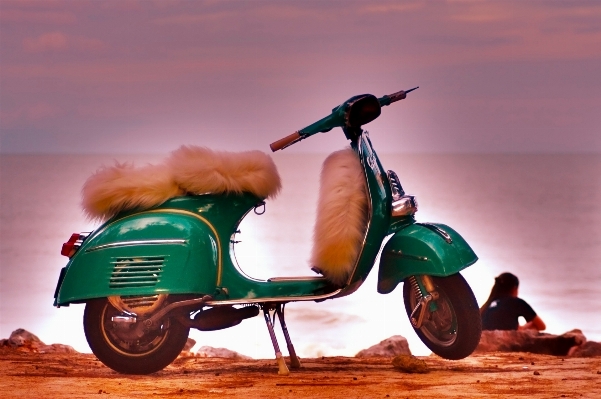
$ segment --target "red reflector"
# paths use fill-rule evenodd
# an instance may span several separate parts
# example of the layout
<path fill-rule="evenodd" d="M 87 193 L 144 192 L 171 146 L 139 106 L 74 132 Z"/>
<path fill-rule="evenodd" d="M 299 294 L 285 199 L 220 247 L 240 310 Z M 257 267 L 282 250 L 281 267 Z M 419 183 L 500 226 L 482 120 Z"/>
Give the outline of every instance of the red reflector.
<path fill-rule="evenodd" d="M 61 250 L 61 255 L 69 257 L 73 256 L 73 255 L 76 251 L 75 245 L 77 241 L 78 241 L 80 237 L 80 233 L 73 233 L 68 241 L 69 242 L 64 243 Z"/>

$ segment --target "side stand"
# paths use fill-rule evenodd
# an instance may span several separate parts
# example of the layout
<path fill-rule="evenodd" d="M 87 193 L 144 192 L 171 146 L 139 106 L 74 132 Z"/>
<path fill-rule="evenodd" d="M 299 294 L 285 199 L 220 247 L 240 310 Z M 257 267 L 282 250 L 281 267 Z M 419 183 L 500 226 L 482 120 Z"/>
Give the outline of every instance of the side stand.
<path fill-rule="evenodd" d="M 274 347 L 276 358 L 277 363 L 279 368 L 278 373 L 280 375 L 289 375 L 290 372 L 281 353 L 275 334 L 269 308 L 266 304 L 263 309 L 264 316 L 271 339 Z"/>
<path fill-rule="evenodd" d="M 287 327 L 285 322 L 284 313 L 285 304 L 279 305 L 279 303 L 276 307 L 276 312 L 278 316 L 287 345 L 288 350 L 290 358 L 290 368 L 297 369 L 301 367 L 301 364 L 290 338 Z"/>

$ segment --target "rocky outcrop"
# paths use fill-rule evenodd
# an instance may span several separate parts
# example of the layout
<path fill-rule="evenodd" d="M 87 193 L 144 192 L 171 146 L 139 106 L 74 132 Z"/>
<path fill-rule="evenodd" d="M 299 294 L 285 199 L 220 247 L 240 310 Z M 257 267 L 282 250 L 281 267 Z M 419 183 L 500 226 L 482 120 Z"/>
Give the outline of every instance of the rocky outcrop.
<path fill-rule="evenodd" d="M 192 352 L 192 349 L 196 343 L 195 339 L 189 338 L 188 338 L 186 343 L 184 347 L 179 355 L 181 357 L 192 357 L 196 355 L 194 354 L 196 353 Z"/>
<path fill-rule="evenodd" d="M 188 338 L 186 343 L 182 351 L 191 351 L 194 346 L 196 343 L 196 341 L 194 339 L 190 338 Z"/>
<path fill-rule="evenodd" d="M 366 349 L 362 350 L 355 355 L 357 357 L 394 357 L 400 355 L 411 355 L 407 340 L 403 337 L 399 335 L 396 335 L 386 339 L 375 345 Z"/>
<path fill-rule="evenodd" d="M 11 333 L 9 339 L 0 339 L 0 348 L 3 347 L 25 352 L 42 353 L 78 353 L 75 349 L 68 345 L 58 344 L 54 344 L 48 345 L 43 342 L 35 335 L 25 329 L 19 328 Z M 225 358 L 234 359 L 252 359 L 252 358 L 224 348 L 215 348 L 208 346 L 201 347 L 195 354 L 192 350 L 197 341 L 189 337 L 180 355 L 183 357 L 194 357 L 192 356 L 205 357 Z"/>
<path fill-rule="evenodd" d="M 492 331 L 483 331 L 480 342 L 475 352 L 491 352 L 495 351 L 508 352 L 526 352 L 562 356 L 574 355 L 574 353 L 578 353 L 577 348 L 583 346 L 586 342 L 586 338 L 580 330 L 573 330 L 560 335 L 553 335 L 532 330 L 514 331 L 516 330 L 507 331 L 496 330 Z"/>
<path fill-rule="evenodd" d="M 21 328 L 19 328 L 11 333 L 10 338 L 0 340 L 0 347 L 7 347 L 26 352 L 45 353 L 78 353 L 75 349 L 68 345 L 56 344 L 47 345 L 43 342 L 35 335 Z"/>
<path fill-rule="evenodd" d="M 592 341 L 588 341 L 583 344 L 578 346 L 573 347 L 568 354 L 568 356 L 575 357 L 592 357 L 601 356 L 601 343 Z"/>
<path fill-rule="evenodd" d="M 228 349 L 222 348 L 215 348 L 208 346 L 203 346 L 196 352 L 196 356 L 200 357 L 215 358 L 243 359 L 252 359 L 251 357 L 243 355 L 234 351 Z"/>

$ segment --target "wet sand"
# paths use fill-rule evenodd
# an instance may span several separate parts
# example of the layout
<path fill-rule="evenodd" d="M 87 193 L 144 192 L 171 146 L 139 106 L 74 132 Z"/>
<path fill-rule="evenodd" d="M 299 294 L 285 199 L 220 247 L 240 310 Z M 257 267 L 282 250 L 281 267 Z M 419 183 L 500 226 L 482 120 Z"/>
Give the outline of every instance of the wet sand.
<path fill-rule="evenodd" d="M 274 398 L 291 397 L 314 398 L 473 398 L 479 397 L 570 398 L 601 398 L 601 357 L 589 358 L 565 358 L 524 353 L 499 353 L 477 354 L 459 361 L 448 361 L 435 356 L 419 357 L 428 364 L 430 372 L 426 374 L 410 374 L 399 372 L 392 367 L 391 358 L 363 358 L 331 357 L 302 360 L 303 368 L 292 371 L 291 376 L 278 376 L 275 360 L 238 360 L 192 357 L 181 357 L 161 372 L 146 376 L 129 376 L 116 373 L 103 365 L 92 354 L 47 354 L 22 352 L 11 349 L 0 348 L 0 398 L 87 398 L 91 397 L 134 398 L 208 398 L 215 397 Z"/>

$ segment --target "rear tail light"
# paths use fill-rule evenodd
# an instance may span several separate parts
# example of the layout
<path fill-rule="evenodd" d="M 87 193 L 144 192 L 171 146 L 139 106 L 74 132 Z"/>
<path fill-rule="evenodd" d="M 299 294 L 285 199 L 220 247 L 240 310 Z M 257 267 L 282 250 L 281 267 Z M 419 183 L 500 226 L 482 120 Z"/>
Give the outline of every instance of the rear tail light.
<path fill-rule="evenodd" d="M 73 233 L 67 242 L 63 244 L 61 251 L 61 255 L 66 256 L 70 258 L 74 255 L 81 246 L 83 242 L 89 233 Z"/>

